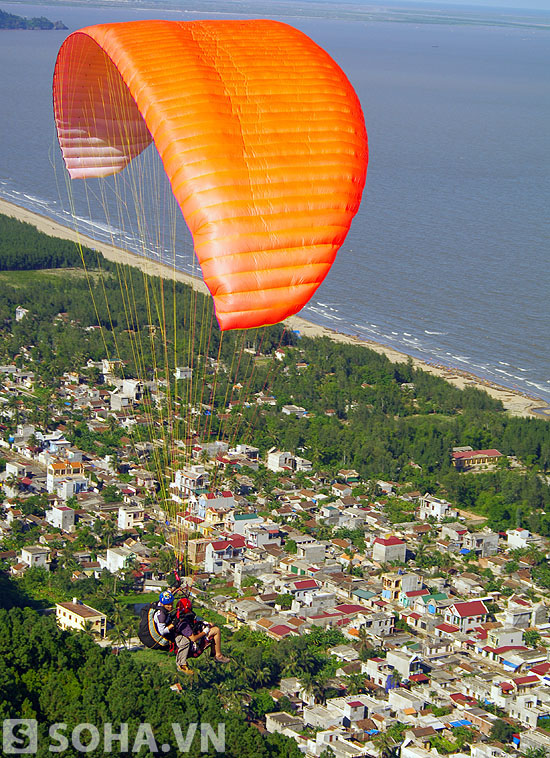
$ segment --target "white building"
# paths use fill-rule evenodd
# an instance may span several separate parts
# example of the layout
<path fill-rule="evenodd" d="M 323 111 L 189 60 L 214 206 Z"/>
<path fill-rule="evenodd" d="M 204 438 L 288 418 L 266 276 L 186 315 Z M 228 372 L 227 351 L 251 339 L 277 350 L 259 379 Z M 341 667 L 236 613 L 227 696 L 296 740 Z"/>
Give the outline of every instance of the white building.
<path fill-rule="evenodd" d="M 124 547 L 115 547 L 113 548 L 108 548 L 106 552 L 106 556 L 98 555 L 98 560 L 101 569 L 106 569 L 111 573 L 115 574 L 119 571 L 123 571 L 135 556 L 133 552 Z"/>
<path fill-rule="evenodd" d="M 51 510 L 47 511 L 45 515 L 45 520 L 54 527 L 59 529 L 65 532 L 69 532 L 73 530 L 75 522 L 75 511 L 71 508 L 67 506 L 54 505 Z"/>
<path fill-rule="evenodd" d="M 406 555 L 406 542 L 394 536 L 390 536 L 386 538 L 377 537 L 374 542 L 373 547 L 373 560 L 382 563 L 387 563 L 397 561 L 404 563 Z"/>
<path fill-rule="evenodd" d="M 284 405 L 281 410 L 283 414 L 288 415 L 295 415 L 297 418 L 301 418 L 307 415 L 307 412 L 305 408 L 290 404 L 288 405 Z"/>
<path fill-rule="evenodd" d="M 419 509 L 419 518 L 424 521 L 430 517 L 440 521 L 446 518 L 458 518 L 458 511 L 452 508 L 452 504 L 441 498 L 437 498 L 427 493 L 419 499 L 420 508 Z"/>
<path fill-rule="evenodd" d="M 282 471 L 286 469 L 292 469 L 292 461 L 293 457 L 291 453 L 287 451 L 273 450 L 268 451 L 267 464 L 267 468 L 275 472 Z"/>
<path fill-rule="evenodd" d="M 47 561 L 49 549 L 41 546 L 36 545 L 34 546 L 27 546 L 21 549 L 21 554 L 20 558 L 21 562 L 26 564 L 30 567 L 41 567 L 47 569 L 49 568 Z"/>
<path fill-rule="evenodd" d="M 86 492 L 88 488 L 88 481 L 84 476 L 78 475 L 72 475 L 55 482 L 55 486 L 54 491 L 62 501 L 66 501 L 70 498 L 82 492 Z"/>
<path fill-rule="evenodd" d="M 208 473 L 203 465 L 195 464 L 175 472 L 174 481 L 170 484 L 171 498 L 180 504 L 185 500 L 193 496 L 197 496 L 207 491 L 210 483 L 210 479 Z"/>
<path fill-rule="evenodd" d="M 535 539 L 527 529 L 515 529 L 507 530 L 507 544 L 509 549 L 524 549 L 530 546 Z"/>
<path fill-rule="evenodd" d="M 281 545 L 280 529 L 276 524 L 268 523 L 258 525 L 246 524 L 244 528 L 244 536 L 249 546 L 260 548 L 270 545 Z"/>
<path fill-rule="evenodd" d="M 93 633 L 101 638 L 105 637 L 106 625 L 107 620 L 104 614 L 80 602 L 73 598 L 73 602 L 68 602 L 56 603 L 56 622 L 61 629 L 66 629 L 85 630 L 89 627 Z"/>
<path fill-rule="evenodd" d="M 174 375 L 176 380 L 184 380 L 192 378 L 193 369 L 189 367 L 175 367 Z"/>
<path fill-rule="evenodd" d="M 124 530 L 142 526 L 145 518 L 145 512 L 143 507 L 126 505 L 128 506 L 119 506 L 117 524 L 119 529 Z"/>
<path fill-rule="evenodd" d="M 247 528 L 259 526 L 264 523 L 264 518 L 256 513 L 252 513 L 236 514 L 232 511 L 227 518 L 227 523 L 228 527 L 234 534 L 238 534 L 244 536 L 246 527 Z"/>

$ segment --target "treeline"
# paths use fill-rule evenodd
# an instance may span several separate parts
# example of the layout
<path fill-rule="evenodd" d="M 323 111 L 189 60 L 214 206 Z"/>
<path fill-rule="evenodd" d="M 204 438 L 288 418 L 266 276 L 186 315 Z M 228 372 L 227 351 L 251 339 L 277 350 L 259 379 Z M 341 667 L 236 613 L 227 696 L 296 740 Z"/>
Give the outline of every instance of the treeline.
<path fill-rule="evenodd" d="M 0 270 L 32 270 L 71 267 L 81 268 L 83 264 L 82 257 L 87 267 L 93 267 L 96 263 L 96 252 L 83 248 L 83 257 L 74 242 L 53 237 L 39 231 L 32 225 L 4 215 L 0 215 Z"/>
<path fill-rule="evenodd" d="M 68 28 L 60 21 L 53 22 L 45 17 L 40 17 L 26 18 L 0 10 L 0 29 L 5 29 L 44 30 L 64 30 Z"/>
<path fill-rule="evenodd" d="M 96 361 L 108 354 L 125 362 L 125 377 L 151 378 L 173 369 L 175 360 L 181 365 L 195 365 L 198 382 L 208 367 L 197 356 L 207 354 L 231 366 L 235 353 L 241 354 L 238 371 L 243 378 L 250 375 L 253 357 L 243 351 L 246 346 L 261 346 L 263 352 L 270 353 L 275 346 L 291 344 L 295 337 L 280 326 L 246 332 L 238 331 L 226 333 L 222 339 L 213 311 L 212 300 L 186 285 L 146 275 L 138 269 L 109 261 L 96 251 L 84 250 L 84 264 L 75 243 L 50 237 L 31 226 L 0 214 L 0 270 L 35 270 L 36 277 L 23 280 L 4 279 L 0 318 L 8 327 L 4 347 L 5 359 L 18 355 L 21 345 L 34 344 L 32 356 L 38 371 L 47 371 L 49 381 L 60 371 L 81 367 L 84 355 Z M 52 276 L 43 269 L 83 268 L 87 269 L 77 276 Z M 25 319 L 15 323 L 14 315 L 17 304 L 30 311 Z M 83 340 L 82 328 L 100 326 L 101 332 L 88 331 Z M 59 312 L 65 314 L 62 321 L 54 321 Z"/>
<path fill-rule="evenodd" d="M 410 364 L 394 364 L 384 356 L 359 346 L 341 345 L 328 339 L 302 339 L 296 348 L 287 349 L 286 368 L 273 373 L 270 386 L 278 401 L 277 408 L 257 415 L 257 438 L 265 449 L 275 444 L 283 449 L 306 449 L 305 455 L 328 467 L 345 464 L 358 470 L 364 477 L 383 476 L 402 481 L 414 475 L 420 465 L 424 476 L 433 474 L 438 477 L 452 470 L 451 447 L 469 445 L 475 449 L 498 448 L 505 456 L 516 456 L 524 463 L 550 470 L 550 425 L 544 420 L 511 417 L 504 412 L 501 402 L 476 388 L 457 389 L 444 380 L 417 369 Z M 300 419 L 281 415 L 280 408 L 285 402 L 303 406 L 312 416 Z M 308 365 L 304 370 L 295 369 L 298 361 Z"/>

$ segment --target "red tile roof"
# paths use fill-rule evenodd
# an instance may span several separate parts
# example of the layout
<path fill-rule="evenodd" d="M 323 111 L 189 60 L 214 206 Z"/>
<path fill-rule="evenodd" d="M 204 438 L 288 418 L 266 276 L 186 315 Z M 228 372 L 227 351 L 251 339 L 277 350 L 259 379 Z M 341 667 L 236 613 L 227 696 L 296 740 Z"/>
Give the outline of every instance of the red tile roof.
<path fill-rule="evenodd" d="M 391 536 L 387 538 L 382 538 L 378 537 L 375 539 L 375 543 L 384 545 L 385 546 L 400 545 L 404 545 L 405 541 L 398 538 L 394 536 Z"/>
<path fill-rule="evenodd" d="M 509 645 L 503 646 L 493 649 L 496 654 L 502 654 L 508 652 L 512 650 L 524 651 L 528 649 L 526 646 L 518 645 Z"/>
<path fill-rule="evenodd" d="M 308 579 L 306 580 L 298 580 L 293 582 L 294 586 L 297 590 L 314 589 L 319 587 L 318 583 L 313 579 Z"/>
<path fill-rule="evenodd" d="M 455 609 L 457 614 L 460 618 L 466 618 L 475 616 L 488 615 L 488 610 L 482 601 L 468 601 L 466 602 L 458 602 L 450 607 Z"/>
<path fill-rule="evenodd" d="M 346 603 L 335 606 L 335 610 L 339 611 L 341 613 L 346 614 L 359 613 L 363 613 L 367 612 L 367 609 L 360 605 L 356 604 Z"/>
<path fill-rule="evenodd" d="M 455 633 L 455 632 L 459 631 L 459 627 L 456 626 L 445 622 L 436 626 L 435 628 L 441 631 L 449 633 Z"/>
<path fill-rule="evenodd" d="M 520 686 L 528 684 L 534 684 L 539 682 L 539 678 L 535 675 L 529 675 L 513 679 L 513 681 L 516 686 Z"/>
<path fill-rule="evenodd" d="M 546 676 L 550 671 L 550 663 L 546 662 L 535 665 L 537 666 L 531 667 L 530 671 L 540 676 Z"/>
<path fill-rule="evenodd" d="M 271 634 L 275 634 L 276 636 L 283 637 L 293 632 L 291 628 L 283 624 L 270 627 L 269 632 Z"/>
<path fill-rule="evenodd" d="M 494 449 L 489 449 L 487 450 L 464 451 L 458 452 L 453 452 L 452 456 L 455 460 L 460 459 L 469 459 L 476 456 L 499 457 L 502 455 L 498 450 Z"/>
<path fill-rule="evenodd" d="M 218 552 L 219 551 L 224 551 L 229 547 L 231 543 L 228 541 L 219 541 L 211 543 L 213 549 Z"/>

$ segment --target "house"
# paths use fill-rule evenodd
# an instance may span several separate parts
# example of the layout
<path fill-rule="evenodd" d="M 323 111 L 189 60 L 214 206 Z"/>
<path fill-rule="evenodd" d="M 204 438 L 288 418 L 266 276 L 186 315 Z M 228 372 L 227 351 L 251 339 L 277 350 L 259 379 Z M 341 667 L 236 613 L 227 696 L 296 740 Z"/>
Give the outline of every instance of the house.
<path fill-rule="evenodd" d="M 84 475 L 84 467 L 82 461 L 71 461 L 58 459 L 54 459 L 49 464 L 47 468 L 46 486 L 49 493 L 56 493 L 57 486 L 64 481 L 67 482 L 73 482 L 74 486 L 68 488 L 73 490 L 67 497 L 75 495 L 79 492 L 85 491 L 87 485 L 87 481 Z M 64 496 L 63 499 L 68 499 Z"/>
<path fill-rule="evenodd" d="M 226 521 L 228 529 L 235 534 L 244 536 L 246 527 L 259 526 L 264 523 L 264 518 L 256 513 L 255 512 L 247 513 L 237 513 L 231 512 L 227 517 Z"/>
<path fill-rule="evenodd" d="M 444 614 L 444 619 L 446 623 L 458 626 L 461 632 L 468 632 L 473 630 L 487 620 L 488 611 L 483 601 L 479 600 L 474 601 L 456 602 L 447 609 Z"/>
<path fill-rule="evenodd" d="M 385 538 L 378 537 L 374 540 L 372 557 L 374 561 L 381 563 L 387 563 L 395 561 L 404 563 L 406 556 L 406 545 L 405 541 L 394 536 L 390 536 Z"/>
<path fill-rule="evenodd" d="M 204 567 L 206 572 L 217 574 L 223 572 L 223 561 L 229 561 L 241 558 L 245 549 L 245 538 L 239 535 L 210 542 L 205 549 Z"/>
<path fill-rule="evenodd" d="M 107 569 L 109 572 L 114 574 L 127 568 L 135 557 L 135 553 L 123 546 L 119 547 L 108 548 L 105 556 L 98 555 L 98 559 L 101 569 Z"/>
<path fill-rule="evenodd" d="M 269 545 L 281 545 L 281 538 L 279 526 L 272 523 L 268 523 L 257 525 L 247 523 L 244 528 L 244 536 L 248 544 L 254 547 L 263 548 Z"/>
<path fill-rule="evenodd" d="M 266 465 L 269 470 L 276 472 L 292 469 L 292 461 L 293 457 L 291 452 L 273 449 L 268 452 L 268 455 Z"/>
<path fill-rule="evenodd" d="M 49 552 L 49 548 L 37 545 L 32 546 L 26 546 L 21 549 L 20 561 L 30 567 L 40 567 L 48 569 L 48 565 L 47 560 Z"/>
<path fill-rule="evenodd" d="M 422 661 L 416 654 L 405 650 L 394 649 L 387 652 L 386 663 L 395 670 L 403 681 L 409 680 L 411 676 L 421 672 Z"/>
<path fill-rule="evenodd" d="M 532 545 L 535 540 L 533 535 L 527 530 L 518 528 L 507 530 L 507 545 L 509 549 L 525 549 Z"/>
<path fill-rule="evenodd" d="M 182 469 L 177 470 L 174 476 L 174 480 L 170 485 L 170 490 L 172 499 L 179 503 L 194 495 L 198 496 L 203 493 L 208 491 L 210 481 L 208 473 L 203 465 L 195 464 Z"/>
<path fill-rule="evenodd" d="M 66 602 L 56 603 L 56 622 L 61 629 L 70 629 L 83 631 L 89 629 L 96 635 L 102 638 L 105 637 L 106 626 L 107 620 L 105 615 L 91 607 L 84 604 L 73 598 L 73 602 Z"/>
<path fill-rule="evenodd" d="M 419 519 L 424 520 L 431 518 L 441 521 L 446 518 L 458 518 L 458 511 L 452 508 L 452 504 L 441 498 L 437 498 L 427 493 L 419 499 Z"/>
<path fill-rule="evenodd" d="M 488 465 L 495 465 L 502 456 L 502 455 L 497 449 L 490 449 L 488 450 L 470 450 L 454 451 L 452 454 L 452 461 L 456 469 L 461 470 L 478 469 Z"/>
<path fill-rule="evenodd" d="M 398 601 L 402 594 L 407 596 L 412 592 L 422 591 L 422 578 L 416 574 L 408 573 L 387 573 L 382 576 L 382 597 L 387 600 L 394 602 Z M 428 594 L 429 590 L 423 590 Z"/>
<path fill-rule="evenodd" d="M 137 506 L 119 506 L 117 524 L 120 530 L 132 529 L 137 526 L 142 527 L 145 519 L 145 512 L 143 507 Z"/>
<path fill-rule="evenodd" d="M 196 566 L 203 564 L 206 556 L 206 548 L 211 542 L 211 540 L 206 538 L 197 538 L 195 539 L 189 539 L 186 543 L 186 547 L 188 559 L 191 565 Z"/>
<path fill-rule="evenodd" d="M 276 733 L 285 734 L 287 730 L 294 727 L 301 729 L 304 727 L 303 717 L 293 716 L 285 712 L 273 712 L 266 714 L 266 730 L 270 733 Z"/>
<path fill-rule="evenodd" d="M 479 557 L 483 558 L 495 555 L 498 551 L 498 547 L 499 535 L 489 529 L 484 529 L 479 532 L 468 532 L 463 538 L 462 549 L 475 553 Z"/>
<path fill-rule="evenodd" d="M 192 378 L 193 369 L 189 367 L 175 367 L 174 376 L 176 380 L 188 379 Z"/>
<path fill-rule="evenodd" d="M 290 405 L 285 405 L 281 407 L 281 412 L 286 415 L 294 415 L 298 418 L 301 418 L 307 415 L 307 412 L 305 408 L 289 404 Z"/>
<path fill-rule="evenodd" d="M 46 511 L 45 520 L 54 527 L 59 529 L 64 532 L 68 532 L 73 529 L 75 522 L 75 512 L 72 508 L 65 506 L 54 505 L 51 510 Z"/>
<path fill-rule="evenodd" d="M 235 506 L 235 498 L 233 493 L 227 489 L 221 492 L 208 492 L 200 494 L 195 500 L 196 513 L 199 517 L 204 518 L 206 517 L 206 508 L 213 508 L 217 510 L 232 510 Z"/>

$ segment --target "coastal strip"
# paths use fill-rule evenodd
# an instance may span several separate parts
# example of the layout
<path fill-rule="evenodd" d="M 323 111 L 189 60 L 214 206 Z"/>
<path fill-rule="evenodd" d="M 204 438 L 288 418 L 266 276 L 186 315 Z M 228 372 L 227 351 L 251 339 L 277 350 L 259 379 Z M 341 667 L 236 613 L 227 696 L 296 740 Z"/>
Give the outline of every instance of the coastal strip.
<path fill-rule="evenodd" d="M 400 363 L 412 360 L 413 365 L 417 368 L 444 379 L 458 388 L 475 387 L 486 392 L 492 397 L 501 401 L 505 409 L 512 415 L 526 417 L 550 418 L 550 409 L 545 402 L 540 399 L 494 383 L 462 370 L 429 363 L 373 341 L 342 333 L 313 323 L 299 316 L 292 316 L 284 322 L 289 328 L 307 337 L 327 337 L 339 343 L 361 345 L 386 356 L 391 362 Z M 0 198 L 0 213 L 33 225 L 40 231 L 52 236 L 70 240 L 98 251 L 106 258 L 111 261 L 136 267 L 148 274 L 182 282 L 203 293 L 208 294 L 207 287 L 201 279 L 180 271 L 168 265 L 131 253 L 113 245 L 95 240 L 63 225 L 49 218 L 7 201 Z"/>

